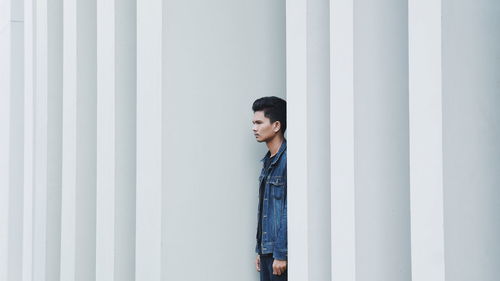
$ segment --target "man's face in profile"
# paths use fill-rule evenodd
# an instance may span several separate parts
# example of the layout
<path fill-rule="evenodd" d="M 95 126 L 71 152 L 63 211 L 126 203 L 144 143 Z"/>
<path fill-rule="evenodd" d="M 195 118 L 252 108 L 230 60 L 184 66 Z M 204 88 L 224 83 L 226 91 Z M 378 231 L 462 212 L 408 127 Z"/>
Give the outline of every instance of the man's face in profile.
<path fill-rule="evenodd" d="M 263 142 L 273 138 L 277 133 L 278 132 L 274 132 L 274 128 L 276 128 L 277 122 L 280 123 L 277 121 L 273 123 L 275 123 L 274 127 L 270 122 L 270 119 L 264 116 L 264 111 L 256 111 L 254 114 L 253 120 L 252 121 L 253 125 L 252 129 L 257 141 L 259 142 Z"/>

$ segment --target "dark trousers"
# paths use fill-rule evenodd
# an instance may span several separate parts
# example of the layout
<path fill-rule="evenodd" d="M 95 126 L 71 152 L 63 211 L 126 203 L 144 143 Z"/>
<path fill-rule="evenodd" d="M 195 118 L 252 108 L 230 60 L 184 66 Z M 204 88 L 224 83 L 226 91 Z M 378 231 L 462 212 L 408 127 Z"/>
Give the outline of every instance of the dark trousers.
<path fill-rule="evenodd" d="M 273 270 L 272 265 L 274 260 L 272 256 L 272 254 L 266 254 L 264 255 L 260 255 L 260 280 L 263 281 L 287 281 L 288 266 L 287 264 L 287 268 L 285 272 L 280 275 L 273 275 Z"/>

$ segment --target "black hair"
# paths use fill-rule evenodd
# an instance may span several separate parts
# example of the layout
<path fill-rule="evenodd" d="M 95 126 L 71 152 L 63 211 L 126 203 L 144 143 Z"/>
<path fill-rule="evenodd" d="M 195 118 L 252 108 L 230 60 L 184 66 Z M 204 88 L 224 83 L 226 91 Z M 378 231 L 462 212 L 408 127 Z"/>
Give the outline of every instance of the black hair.
<path fill-rule="evenodd" d="M 252 109 L 254 113 L 257 111 L 263 111 L 265 117 L 270 118 L 271 124 L 277 121 L 279 121 L 281 125 L 280 131 L 284 134 L 287 125 L 286 122 L 286 101 L 278 97 L 272 96 L 267 97 L 263 97 L 255 100 L 252 106 Z"/>

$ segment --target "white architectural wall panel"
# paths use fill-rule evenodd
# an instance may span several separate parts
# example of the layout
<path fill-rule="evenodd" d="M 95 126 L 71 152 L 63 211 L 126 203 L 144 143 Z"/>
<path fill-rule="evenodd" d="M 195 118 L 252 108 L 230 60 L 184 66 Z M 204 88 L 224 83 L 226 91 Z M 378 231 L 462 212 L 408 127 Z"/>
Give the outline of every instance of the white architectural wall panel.
<path fill-rule="evenodd" d="M 137 74 L 136 41 L 136 0 L 121 0 L 115 2 L 115 106 L 115 184 L 116 188 L 115 201 L 115 280 L 131 281 L 136 280 L 135 275 L 136 207 L 136 117 L 137 85 L 136 80 Z"/>
<path fill-rule="evenodd" d="M 75 208 L 76 202 L 76 190 L 77 186 L 76 177 L 77 162 L 76 155 L 76 148 L 77 128 L 76 124 L 77 100 L 77 6 L 76 0 L 69 0 L 64 2 L 63 19 L 63 71 L 64 75 L 63 84 L 63 117 L 62 136 L 63 140 L 62 147 L 62 179 L 61 226 L 61 255 L 60 276 L 61 280 L 75 281 L 76 253 L 76 212 Z"/>
<path fill-rule="evenodd" d="M 136 120 L 135 95 L 136 90 L 135 51 L 135 1 L 127 0 L 98 2 L 98 25 L 97 51 L 98 73 L 97 152 L 97 219 L 96 238 L 96 280 L 135 280 L 135 156 L 135 124 Z"/>
<path fill-rule="evenodd" d="M 445 269 L 446 279 L 455 281 L 476 280 L 492 281 L 497 280 L 500 273 L 500 244 L 498 240 L 500 233 L 500 110 L 500 36 L 498 31 L 500 27 L 500 2 L 490 0 L 473 2 L 443 0 L 442 5 L 442 77 L 443 141 L 444 222 Z"/>
<path fill-rule="evenodd" d="M 47 226 L 46 224 L 47 236 L 46 240 L 47 246 L 46 256 L 47 262 L 46 264 L 47 268 L 46 276 L 47 280 L 55 280 L 59 279 L 60 272 L 61 234 L 61 202 L 62 180 L 62 126 L 63 86 L 63 0 L 47 0 L 47 7 L 47 80 L 47 154 Z"/>
<path fill-rule="evenodd" d="M 410 138 L 411 234 L 412 268 L 412 281 L 445 281 L 445 275 L 443 197 L 443 157 L 442 86 L 441 1 L 427 0 L 411 0 L 409 4 L 409 112 Z"/>
<path fill-rule="evenodd" d="M 22 220 L 23 226 L 22 241 L 23 239 L 22 252 L 22 281 L 32 281 L 33 263 L 33 209 L 34 187 L 34 128 L 34 115 L 35 111 L 34 102 L 34 72 L 34 53 L 35 49 L 34 42 L 34 6 L 32 1 L 26 1 L 24 4 L 24 77 L 24 125 L 22 126 L 24 130 L 24 138 L 23 142 L 24 154 L 24 161 L 23 204 L 23 216 Z"/>
<path fill-rule="evenodd" d="M 332 280 L 356 281 L 356 248 L 355 239 L 356 235 L 355 222 L 355 182 L 354 143 L 355 139 L 354 130 L 354 10 L 354 2 L 347 0 L 332 0 L 330 4 L 330 84 L 331 88 L 330 99 L 330 128 L 331 150 L 331 240 Z"/>
<path fill-rule="evenodd" d="M 69 76 L 64 78 L 65 87 L 64 92 L 63 119 L 63 180 L 61 266 L 61 279 L 81 281 L 86 280 L 94 280 L 96 273 L 96 121 L 97 115 L 96 102 L 96 69 L 96 1 L 88 1 L 78 0 L 74 2 L 69 1 L 65 2 L 64 20 L 65 74 Z"/>
<path fill-rule="evenodd" d="M 96 280 L 100 281 L 109 280 L 115 280 L 115 239 L 116 235 L 115 228 L 115 207 L 116 187 L 115 180 L 116 176 L 115 169 L 115 146 L 116 142 L 115 133 L 115 100 L 116 96 L 115 85 L 115 0 L 107 0 L 97 2 L 97 175 L 96 198 Z"/>
<path fill-rule="evenodd" d="M 149 0 L 137 2 L 137 152 L 136 233 L 136 251 L 135 266 L 136 280 L 153 281 L 162 280 L 162 186 L 163 180 L 162 171 L 163 157 L 162 148 L 162 97 L 163 93 L 162 68 L 162 60 L 163 56 L 162 47 L 163 9 L 161 0 Z"/>
<path fill-rule="evenodd" d="M 289 242 L 290 280 L 331 280 L 330 237 L 330 140 L 328 135 L 330 123 L 329 117 L 330 111 L 329 38 L 329 16 L 328 1 L 287 1 L 287 88 L 289 136 L 288 180 L 289 192 L 289 221 Z"/>
<path fill-rule="evenodd" d="M 0 137 L 0 229 L 0 279 L 8 280 L 9 249 L 9 201 L 10 179 L 10 147 L 11 123 L 10 119 L 11 91 L 10 79 L 11 71 L 11 0 L 2 0 L 0 3 Z"/>
<path fill-rule="evenodd" d="M 10 67 L 10 132 L 9 155 L 9 176 L 8 219 L 8 269 L 7 280 L 20 280 L 22 276 L 22 254 L 23 200 L 23 148 L 24 130 L 23 126 L 24 110 L 23 90 L 24 86 L 23 74 L 24 68 L 23 31 L 24 27 L 23 16 L 23 1 L 11 1 L 11 13 L 10 26 L 11 30 Z"/>
<path fill-rule="evenodd" d="M 291 220 L 288 226 L 288 236 L 289 266 L 288 275 L 291 281 L 309 280 L 309 237 L 308 228 L 309 224 L 308 175 L 307 134 L 308 126 L 307 77 L 307 1 L 303 0 L 287 1 L 286 11 L 287 17 L 286 29 L 287 33 L 286 39 L 287 53 L 287 120 L 288 134 L 287 153 L 288 195 L 288 216 Z"/>
<path fill-rule="evenodd" d="M 48 178 L 48 70 L 48 28 L 47 1 L 40 1 L 36 3 L 34 10 L 35 18 L 35 59 L 34 64 L 35 68 L 34 107 L 34 159 L 33 212 L 33 280 L 46 280 L 47 274 L 47 210 Z"/>
<path fill-rule="evenodd" d="M 33 117 L 34 140 L 34 164 L 33 168 L 34 178 L 32 187 L 33 191 L 33 243 L 32 247 L 33 259 L 33 280 L 51 280 L 59 278 L 60 257 L 61 175 L 62 125 L 62 1 L 51 0 L 38 2 L 32 8 L 36 19 L 32 34 L 35 48 L 33 66 L 35 73 L 27 73 L 31 70 L 27 68 L 25 74 L 27 78 L 32 74 L 34 83 L 33 92 L 34 111 Z M 31 186 L 27 185 L 25 189 L 29 192 Z M 26 96 L 29 100 L 29 91 Z M 24 207 L 29 211 L 29 206 Z M 29 247 L 25 250 L 30 251 Z"/>
<path fill-rule="evenodd" d="M 75 262 L 75 281 L 94 280 L 96 263 L 95 259 L 96 251 L 96 147 L 96 70 L 96 1 L 77 0 L 77 59 L 76 134 L 76 192 L 74 209 L 76 207 L 75 228 L 76 241 Z"/>

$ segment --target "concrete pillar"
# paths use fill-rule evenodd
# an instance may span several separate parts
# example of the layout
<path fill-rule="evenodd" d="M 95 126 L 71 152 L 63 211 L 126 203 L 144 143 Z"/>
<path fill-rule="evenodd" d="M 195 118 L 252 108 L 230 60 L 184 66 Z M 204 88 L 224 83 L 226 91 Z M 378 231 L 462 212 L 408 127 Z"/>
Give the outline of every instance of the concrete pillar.
<path fill-rule="evenodd" d="M 61 249 L 61 279 L 78 281 L 89 280 L 94 280 L 96 275 L 96 149 L 97 93 L 96 22 L 96 1 L 77 0 L 64 2 L 64 74 L 63 135 L 63 169 Z"/>
<path fill-rule="evenodd" d="M 52 0 L 36 2 L 32 9 L 35 16 L 34 29 L 34 63 L 35 70 L 33 77 L 35 86 L 33 95 L 34 109 L 34 141 L 33 154 L 34 160 L 33 195 L 33 280 L 51 280 L 59 278 L 60 256 L 60 223 L 61 209 L 62 137 L 62 25 L 62 1 Z"/>
<path fill-rule="evenodd" d="M 23 169 L 24 165 L 23 148 L 24 130 L 23 126 L 24 112 L 24 104 L 23 100 L 24 86 L 23 73 L 24 69 L 23 36 L 24 22 L 23 1 L 1 1 L 0 6 L 1 11 L 0 16 L 0 74 L 3 78 L 0 78 L 0 128 L 1 132 L 0 153 L 2 159 L 0 163 L 0 195 L 1 199 L 0 216 L 0 252 L 0 278 L 7 280 L 19 280 L 22 275 L 22 256 L 23 178 Z"/>
<path fill-rule="evenodd" d="M 136 138 L 135 130 L 136 114 L 136 63 L 135 46 L 136 42 L 135 1 L 131 0 L 120 0 L 116 1 L 99 1 L 97 8 L 97 175 L 96 214 L 97 218 L 96 235 L 96 280 L 135 280 L 135 190 L 136 180 L 135 176 Z"/>
<path fill-rule="evenodd" d="M 441 1 L 418 1 L 411 0 L 408 5 L 409 9 L 409 115 L 410 137 L 411 223 L 412 275 L 412 281 L 445 281 L 444 260 L 443 205 L 443 151 L 442 94 Z M 426 21 L 421 20 L 426 17 Z"/>
<path fill-rule="evenodd" d="M 136 199 L 136 249 L 135 264 L 136 280 L 153 281 L 162 280 L 162 186 L 163 181 L 162 168 L 163 163 L 162 124 L 162 105 L 163 95 L 162 66 L 163 54 L 162 50 L 163 10 L 163 4 L 161 0 L 150 0 L 137 2 L 137 136 L 137 177 L 136 182 L 137 186 Z"/>
<path fill-rule="evenodd" d="M 10 130 L 9 153 L 5 157 L 9 159 L 9 181 L 8 188 L 10 189 L 8 193 L 8 247 L 7 251 L 8 257 L 8 266 L 7 280 L 17 280 L 21 279 L 22 273 L 22 238 L 23 196 L 23 175 L 24 161 L 23 150 L 24 130 L 23 126 L 24 118 L 24 101 L 23 97 L 24 91 L 24 41 L 24 14 L 23 1 L 11 1 L 10 9 L 11 9 L 9 26 L 10 30 L 10 84 L 10 88 L 8 93 L 10 96 Z"/>
<path fill-rule="evenodd" d="M 116 121 L 115 104 L 116 97 L 115 84 L 115 67 L 116 63 L 115 48 L 115 0 L 97 2 L 97 168 L 96 203 L 96 280 L 115 280 L 115 248 L 116 232 L 115 219 L 116 215 L 115 198 L 117 192 L 116 183 L 116 167 L 115 163 L 116 151 L 116 138 L 115 125 Z"/>
<path fill-rule="evenodd" d="M 24 127 L 24 139 L 23 143 L 24 147 L 24 161 L 23 204 L 23 230 L 22 237 L 23 241 L 22 256 L 22 281 L 32 281 L 33 261 L 33 220 L 34 214 L 33 210 L 34 186 L 34 175 L 35 146 L 33 141 L 35 129 L 34 122 L 35 107 L 34 62 L 35 45 L 34 36 L 34 13 L 36 12 L 32 1 L 25 1 L 24 4 Z"/>
<path fill-rule="evenodd" d="M 289 1 L 287 5 L 287 86 L 289 137 L 288 159 L 289 215 L 289 280 L 331 280 L 331 269 L 330 246 L 331 242 L 330 221 L 330 145 L 329 131 L 330 127 L 330 91 L 329 14 L 328 1 Z"/>
<path fill-rule="evenodd" d="M 330 117 L 331 159 L 331 222 L 332 240 L 331 244 L 332 266 L 332 280 L 356 281 L 356 249 L 355 208 L 354 137 L 354 46 L 354 5 L 352 1 L 344 0 L 330 1 L 330 77 L 331 92 L 330 101 L 331 113 Z"/>
<path fill-rule="evenodd" d="M 290 280 L 309 280 L 309 234 L 308 229 L 309 221 L 308 208 L 309 204 L 307 187 L 308 183 L 307 136 L 306 132 L 308 127 L 307 120 L 307 36 L 307 1 L 289 1 L 286 6 L 287 22 L 287 34 L 286 38 L 287 54 L 287 118 L 288 134 L 290 141 L 287 145 L 287 159 L 297 159 L 287 162 L 288 186 L 288 244 L 289 257 L 288 264 L 288 275 Z"/>
<path fill-rule="evenodd" d="M 500 245 L 497 240 L 500 235 L 500 146 L 500 113 L 498 109 L 500 105 L 500 23 L 500 5 L 498 1 L 485 0 L 473 2 L 443 0 L 441 21 L 442 35 L 442 114 L 444 209 L 444 246 L 446 279 L 455 281 L 476 280 L 492 281 L 497 280 L 500 273 Z"/>
<path fill-rule="evenodd" d="M 9 0 L 1 0 L 0 19 L 0 49 L 0 132 L 1 136 L 0 141 L 0 169 L 0 257 L 0 278 L 7 280 L 8 272 L 8 264 L 9 260 L 8 249 L 9 225 L 9 204 L 10 178 L 10 159 L 9 155 L 10 145 L 10 101 L 11 97 L 10 88 L 10 79 L 11 73 L 10 68 L 11 54 L 10 56 L 11 40 L 11 30 L 10 26 L 11 14 L 11 4 Z"/>

